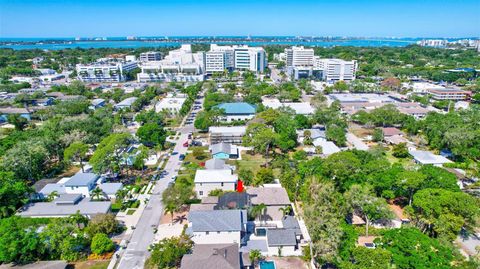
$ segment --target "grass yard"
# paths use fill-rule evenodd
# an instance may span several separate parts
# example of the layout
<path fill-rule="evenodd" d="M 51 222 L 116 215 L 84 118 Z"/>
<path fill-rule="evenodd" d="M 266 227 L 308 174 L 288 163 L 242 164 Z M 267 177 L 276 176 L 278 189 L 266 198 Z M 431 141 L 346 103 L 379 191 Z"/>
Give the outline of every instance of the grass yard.
<path fill-rule="evenodd" d="M 411 158 L 410 157 L 404 158 L 398 158 L 392 155 L 392 150 L 388 150 L 384 153 L 386 153 L 386 157 L 392 164 L 395 163 L 400 163 L 403 167 L 408 168 L 412 167 L 415 165 Z"/>
<path fill-rule="evenodd" d="M 108 268 L 110 261 L 95 261 L 89 260 L 91 261 L 86 261 L 78 262 L 73 264 L 73 267 L 68 267 L 66 268 L 83 269 L 104 269 Z"/>
<path fill-rule="evenodd" d="M 134 214 L 136 210 L 134 209 L 128 209 L 126 213 L 126 215 L 133 215 Z"/>
<path fill-rule="evenodd" d="M 262 155 L 258 154 L 252 155 L 248 154 L 246 151 L 242 151 L 241 156 L 242 154 L 242 160 L 228 160 L 227 163 L 230 164 L 237 166 L 237 170 L 244 169 L 252 171 L 254 174 L 262 167 L 260 166 L 265 164 L 265 159 Z"/>

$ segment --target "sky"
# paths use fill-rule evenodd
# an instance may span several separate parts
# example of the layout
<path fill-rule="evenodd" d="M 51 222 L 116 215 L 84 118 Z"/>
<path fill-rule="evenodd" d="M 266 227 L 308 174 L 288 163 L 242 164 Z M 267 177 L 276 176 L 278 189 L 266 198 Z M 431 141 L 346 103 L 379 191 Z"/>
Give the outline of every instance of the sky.
<path fill-rule="evenodd" d="M 0 0 L 0 37 L 96 37 L 141 36 L 247 35 L 330 36 L 383 37 L 480 37 L 480 0 L 307 0 L 288 1 L 254 0 L 187 0 L 183 1 L 149 0 Z"/>

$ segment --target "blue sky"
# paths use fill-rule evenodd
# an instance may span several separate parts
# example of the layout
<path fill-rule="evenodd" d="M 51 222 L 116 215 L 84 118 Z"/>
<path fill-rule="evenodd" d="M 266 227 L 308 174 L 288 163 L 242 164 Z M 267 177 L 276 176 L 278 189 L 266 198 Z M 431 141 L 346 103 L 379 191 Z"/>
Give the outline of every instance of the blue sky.
<path fill-rule="evenodd" d="M 327 0 L 305 1 L 236 0 L 232 1 L 206 0 L 167 1 L 163 0 L 62 0 L 0 0 L 0 37 L 68 37 L 121 36 L 224 35 L 294 35 L 317 36 L 371 36 L 420 37 L 451 37 L 480 36 L 480 0 Z"/>

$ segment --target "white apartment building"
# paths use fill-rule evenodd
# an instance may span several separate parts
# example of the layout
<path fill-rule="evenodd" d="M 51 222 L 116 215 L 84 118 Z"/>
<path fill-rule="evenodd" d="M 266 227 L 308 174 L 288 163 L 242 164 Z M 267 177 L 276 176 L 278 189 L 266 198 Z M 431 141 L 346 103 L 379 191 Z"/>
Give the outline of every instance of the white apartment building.
<path fill-rule="evenodd" d="M 225 69 L 230 71 L 234 69 L 243 70 L 249 70 L 255 72 L 263 72 L 267 64 L 266 58 L 266 54 L 263 48 L 259 47 L 237 46 L 219 46 L 215 44 L 212 44 L 209 52 L 206 53 L 206 73 L 211 74 L 217 72 L 223 72 Z"/>
<path fill-rule="evenodd" d="M 289 67 L 294 66 L 292 67 L 303 66 L 313 66 L 314 60 L 314 51 L 312 48 L 306 49 L 302 46 L 298 47 L 297 46 L 293 46 L 293 47 L 285 49 L 286 66 Z"/>
<path fill-rule="evenodd" d="M 133 61 L 118 62 L 112 61 L 105 61 L 103 62 L 97 62 L 89 64 L 77 64 L 76 68 L 78 79 L 84 82 L 121 82 L 126 80 L 124 73 L 132 70 L 138 67 L 137 62 Z"/>
<path fill-rule="evenodd" d="M 417 42 L 418 45 L 428 47 L 443 47 L 447 46 L 448 42 L 448 40 L 440 39 L 430 39 L 426 40 L 422 40 Z"/>
<path fill-rule="evenodd" d="M 167 81 L 165 82 L 176 81 L 195 82 L 204 80 L 204 76 L 205 56 L 203 52 L 192 53 L 191 45 L 185 44 L 178 49 L 170 51 L 168 55 L 162 60 L 158 61 L 144 62 L 140 64 L 141 72 L 137 74 L 137 78 L 138 82 L 160 82 Z"/>
<path fill-rule="evenodd" d="M 140 61 L 143 62 L 159 61 L 162 60 L 162 55 L 160 52 L 150 51 L 149 52 L 145 52 L 140 54 Z"/>
<path fill-rule="evenodd" d="M 356 60 L 347 61 L 339 59 L 323 59 L 318 57 L 314 57 L 314 69 L 324 70 L 322 76 L 324 80 L 328 82 L 345 81 L 350 81 L 355 80 L 355 75 L 358 68 L 358 65 Z"/>

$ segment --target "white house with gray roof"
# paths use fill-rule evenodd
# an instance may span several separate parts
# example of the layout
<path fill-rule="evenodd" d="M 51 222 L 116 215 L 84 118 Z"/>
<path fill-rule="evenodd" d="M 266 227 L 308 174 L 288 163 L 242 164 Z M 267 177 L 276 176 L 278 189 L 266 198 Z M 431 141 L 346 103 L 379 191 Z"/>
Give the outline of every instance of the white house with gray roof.
<path fill-rule="evenodd" d="M 81 194 L 85 196 L 89 197 L 90 195 L 91 190 L 94 188 L 99 177 L 97 174 L 93 173 L 83 173 L 79 172 L 69 179 L 69 180 L 64 183 L 65 191 L 68 194 Z"/>
<path fill-rule="evenodd" d="M 192 240 L 197 244 L 227 244 L 236 243 L 240 245 L 243 236 L 246 230 L 247 216 L 247 210 L 212 210 L 210 211 L 194 211 L 189 213 L 188 218 L 189 223 L 187 231 L 192 237 Z"/>
<path fill-rule="evenodd" d="M 431 164 L 432 165 L 441 167 L 444 164 L 453 162 L 443 156 L 434 154 L 428 151 L 416 150 L 409 150 L 409 154 L 414 158 L 415 162 L 420 164 L 427 165 Z"/>
<path fill-rule="evenodd" d="M 82 215 L 86 216 L 90 218 L 98 214 L 104 214 L 109 212 L 111 204 L 111 201 L 91 201 L 90 198 L 82 196 L 81 194 L 61 194 L 56 199 L 51 202 L 40 202 L 27 204 L 21 208 L 17 214 L 22 217 L 67 217 L 78 212 Z"/>
<path fill-rule="evenodd" d="M 194 182 L 194 189 L 198 198 L 202 198 L 208 196 L 211 191 L 215 190 L 220 189 L 224 191 L 235 191 L 237 186 L 238 179 L 238 175 L 232 173 L 232 169 L 209 169 L 205 170 L 197 170 L 195 175 Z"/>

